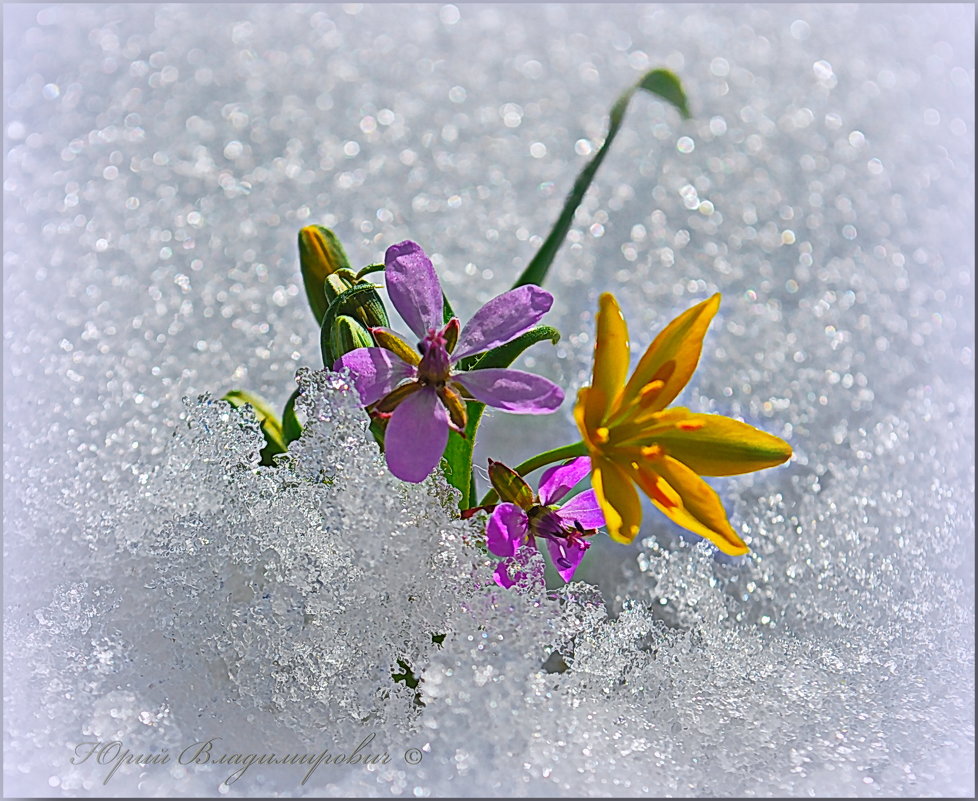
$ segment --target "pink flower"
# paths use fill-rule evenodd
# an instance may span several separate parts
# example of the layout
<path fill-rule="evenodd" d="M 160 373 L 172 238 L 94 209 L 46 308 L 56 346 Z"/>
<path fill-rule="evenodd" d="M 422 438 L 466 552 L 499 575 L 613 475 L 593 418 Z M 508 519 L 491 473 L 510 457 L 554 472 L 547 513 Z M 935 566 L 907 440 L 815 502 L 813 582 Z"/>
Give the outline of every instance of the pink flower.
<path fill-rule="evenodd" d="M 504 500 L 508 497 L 512 500 L 498 504 L 493 510 L 486 527 L 488 551 L 498 556 L 506 557 L 496 568 L 494 578 L 501 587 L 508 588 L 520 580 L 523 567 L 539 537 L 545 541 L 556 570 L 564 581 L 570 581 L 590 544 L 585 539 L 606 523 L 593 489 L 583 492 L 561 507 L 556 503 L 590 472 L 590 458 L 579 457 L 565 464 L 553 467 L 543 474 L 536 498 L 525 483 L 513 471 L 497 462 L 490 461 L 489 468 L 494 487 Z"/>
<path fill-rule="evenodd" d="M 386 461 L 392 474 L 405 481 L 419 483 L 433 471 L 446 447 L 450 427 L 463 433 L 466 420 L 465 399 L 473 399 L 493 407 L 520 414 L 553 413 L 563 401 L 563 391 L 548 379 L 518 370 L 497 368 L 457 371 L 458 362 L 509 342 L 532 328 L 552 306 L 553 297 L 537 286 L 522 286 L 488 301 L 463 328 L 456 317 L 444 324 L 442 290 L 432 264 L 419 245 L 406 240 L 387 249 L 385 257 L 385 272 L 389 299 L 418 340 L 417 351 L 391 330 L 380 328 L 371 330 L 380 347 L 358 348 L 337 359 L 333 370 L 349 369 L 363 404 L 388 419 L 385 436 Z"/>

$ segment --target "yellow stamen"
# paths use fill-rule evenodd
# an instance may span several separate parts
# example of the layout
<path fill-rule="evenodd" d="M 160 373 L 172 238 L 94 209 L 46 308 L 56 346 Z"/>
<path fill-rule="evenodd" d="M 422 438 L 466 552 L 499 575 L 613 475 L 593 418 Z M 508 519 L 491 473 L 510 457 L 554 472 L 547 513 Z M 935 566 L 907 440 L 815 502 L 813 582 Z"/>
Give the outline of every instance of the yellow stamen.
<path fill-rule="evenodd" d="M 606 427 L 599 427 L 595 432 L 594 440 L 598 444 L 605 444 L 609 441 L 610 435 L 609 429 Z"/>
<path fill-rule="evenodd" d="M 662 448 L 657 445 L 649 445 L 641 448 L 641 455 L 649 459 L 653 459 L 660 458 L 664 453 Z"/>

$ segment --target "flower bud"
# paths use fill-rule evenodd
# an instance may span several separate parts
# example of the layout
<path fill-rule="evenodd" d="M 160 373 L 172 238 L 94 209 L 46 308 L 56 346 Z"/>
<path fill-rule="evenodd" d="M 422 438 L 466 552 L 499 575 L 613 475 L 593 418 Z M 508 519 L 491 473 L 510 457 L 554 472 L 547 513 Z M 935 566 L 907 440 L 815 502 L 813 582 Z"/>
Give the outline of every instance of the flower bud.
<path fill-rule="evenodd" d="M 328 301 L 324 294 L 323 288 L 326 277 L 340 270 L 349 270 L 350 266 L 342 246 L 335 234 L 327 228 L 317 225 L 310 225 L 301 229 L 298 235 L 298 244 L 300 256 L 300 265 L 307 296 L 317 322 L 321 325 L 328 306 Z"/>
<path fill-rule="evenodd" d="M 331 304 L 341 295 L 350 289 L 355 285 L 356 281 L 355 275 L 348 269 L 329 274 L 324 280 L 323 290 L 325 299 L 327 304 L 327 308 Z"/>
<path fill-rule="evenodd" d="M 378 293 L 374 290 L 357 295 L 356 305 L 350 313 L 368 329 L 379 327 L 388 327 L 390 323 L 385 307 Z M 374 286 L 367 281 L 361 280 L 355 285 L 358 287 L 367 285 Z"/>
<path fill-rule="evenodd" d="M 350 316 L 341 314 L 336 317 L 329 333 L 328 353 L 324 350 L 324 360 L 330 368 L 334 361 L 350 351 L 365 347 L 372 347 L 374 343 L 369 331 L 362 326 L 357 320 Z"/>
<path fill-rule="evenodd" d="M 532 490 L 519 474 L 504 464 L 490 459 L 488 469 L 489 477 L 493 487 L 503 502 L 513 503 L 526 511 L 534 505 L 534 494 Z"/>
<path fill-rule="evenodd" d="M 336 315 L 345 314 L 353 317 L 367 329 L 389 326 L 389 320 L 384 306 L 373 284 L 368 281 L 359 278 L 350 270 L 340 270 L 328 276 L 324 284 L 324 292 L 328 305 L 327 309 L 342 295 L 352 289 L 358 289 L 354 295 L 345 297 L 335 311 Z"/>

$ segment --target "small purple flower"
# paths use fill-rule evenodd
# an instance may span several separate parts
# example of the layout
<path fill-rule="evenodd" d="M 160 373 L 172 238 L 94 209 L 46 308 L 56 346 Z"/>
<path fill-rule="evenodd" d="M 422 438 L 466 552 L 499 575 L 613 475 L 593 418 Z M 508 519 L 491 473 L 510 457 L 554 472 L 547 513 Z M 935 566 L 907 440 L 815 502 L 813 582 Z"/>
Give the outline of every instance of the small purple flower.
<path fill-rule="evenodd" d="M 537 286 L 522 286 L 488 301 L 463 328 L 456 317 L 443 324 L 443 294 L 432 264 L 420 246 L 409 240 L 389 247 L 385 256 L 385 274 L 389 299 L 418 340 L 417 351 L 391 330 L 380 328 L 371 330 L 379 347 L 358 348 L 337 359 L 332 369 L 349 368 L 363 405 L 387 420 L 384 451 L 392 474 L 405 481 L 419 483 L 433 471 L 446 447 L 450 427 L 463 434 L 466 422 L 465 399 L 473 399 L 493 407 L 520 414 L 541 414 L 555 411 L 565 398 L 562 390 L 548 379 L 518 370 L 494 368 L 468 371 L 455 370 L 458 361 L 506 344 L 533 327 L 552 306 L 552 295 Z"/>
<path fill-rule="evenodd" d="M 581 456 L 565 464 L 547 469 L 541 480 L 537 498 L 514 472 L 497 462 L 490 461 L 490 478 L 504 502 L 497 505 L 491 514 L 486 528 L 488 551 L 503 558 L 494 572 L 495 582 L 508 589 L 521 579 L 524 567 L 539 537 L 545 541 L 556 570 L 564 581 L 570 581 L 589 545 L 585 538 L 594 534 L 596 529 L 606 524 L 593 489 L 583 492 L 561 507 L 557 503 L 582 479 L 590 473 L 590 458 Z"/>

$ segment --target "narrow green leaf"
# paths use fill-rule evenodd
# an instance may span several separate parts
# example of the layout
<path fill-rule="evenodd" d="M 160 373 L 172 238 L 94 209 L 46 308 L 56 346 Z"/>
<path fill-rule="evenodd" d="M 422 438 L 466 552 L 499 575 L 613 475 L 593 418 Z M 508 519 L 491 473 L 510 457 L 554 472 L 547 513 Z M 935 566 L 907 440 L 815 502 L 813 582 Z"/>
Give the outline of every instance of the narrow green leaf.
<path fill-rule="evenodd" d="M 300 229 L 298 236 L 298 243 L 300 258 L 300 266 L 307 297 L 316 320 L 321 325 L 328 306 L 323 289 L 327 276 L 341 269 L 349 270 L 350 266 L 341 242 L 331 230 L 319 225 L 311 225 Z"/>
<path fill-rule="evenodd" d="M 537 326 L 510 342 L 494 349 L 477 358 L 471 369 L 499 368 L 508 367 L 521 354 L 532 345 L 547 340 L 555 344 L 560 340 L 560 331 L 550 326 Z"/>
<path fill-rule="evenodd" d="M 443 323 L 447 323 L 456 315 L 450 302 L 443 291 Z"/>
<path fill-rule="evenodd" d="M 287 445 L 299 438 L 302 432 L 302 426 L 296 415 L 295 408 L 295 403 L 299 393 L 298 387 L 290 396 L 284 408 L 282 419 L 282 429 L 283 439 L 286 445 Z"/>
<path fill-rule="evenodd" d="M 272 466 L 272 458 L 275 454 L 283 453 L 288 449 L 283 434 L 282 424 L 267 402 L 259 396 L 244 390 L 232 390 L 224 395 L 222 399 L 230 403 L 233 407 L 238 408 L 245 405 L 250 405 L 255 413 L 266 441 L 266 445 L 261 451 L 261 464 Z"/>
<path fill-rule="evenodd" d="M 685 119 L 689 119 L 691 115 L 688 107 L 686 94 L 678 77 L 669 70 L 661 69 L 656 69 L 647 73 L 637 84 L 637 88 L 643 89 L 659 96 L 677 108 Z"/>
<path fill-rule="evenodd" d="M 602 146 L 577 177 L 556 223 L 537 253 L 515 283 L 513 288 L 527 284 L 542 285 L 552 263 L 572 224 L 575 212 L 582 201 L 597 171 L 604 159 L 620 128 L 630 100 L 637 89 L 643 89 L 659 96 L 676 106 L 685 119 L 689 114 L 686 97 L 679 80 L 674 74 L 666 70 L 656 69 L 645 74 L 640 80 L 621 95 L 611 108 L 608 134 Z"/>

